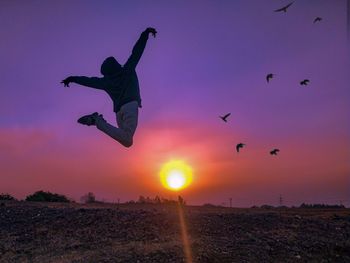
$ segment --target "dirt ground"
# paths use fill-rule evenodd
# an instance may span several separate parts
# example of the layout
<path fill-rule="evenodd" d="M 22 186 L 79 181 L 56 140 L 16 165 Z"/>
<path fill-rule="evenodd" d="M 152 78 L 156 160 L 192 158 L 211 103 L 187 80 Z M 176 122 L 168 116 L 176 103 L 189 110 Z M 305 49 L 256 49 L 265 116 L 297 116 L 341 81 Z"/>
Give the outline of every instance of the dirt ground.
<path fill-rule="evenodd" d="M 279 210 L 247 209 L 186 206 L 182 209 L 187 231 L 181 231 L 178 206 L 129 204 L 127 205 L 103 205 L 56 204 L 23 202 L 0 202 L 0 262 L 146 262 L 188 262 L 184 252 L 183 234 L 187 233 L 189 250 L 191 254 L 192 262 L 336 262 L 350 262 L 350 209 L 289 209 Z"/>

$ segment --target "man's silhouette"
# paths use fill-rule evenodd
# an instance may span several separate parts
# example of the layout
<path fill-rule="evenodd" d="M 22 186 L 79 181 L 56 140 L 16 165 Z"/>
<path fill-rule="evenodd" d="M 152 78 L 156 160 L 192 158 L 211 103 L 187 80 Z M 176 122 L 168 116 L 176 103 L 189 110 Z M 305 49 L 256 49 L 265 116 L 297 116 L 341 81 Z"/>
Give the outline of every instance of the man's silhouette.
<path fill-rule="evenodd" d="M 92 114 L 84 116 L 78 119 L 79 123 L 90 126 L 94 125 L 100 130 L 108 135 L 126 147 L 132 146 L 133 142 L 133 136 L 137 127 L 138 119 L 138 108 L 142 106 L 137 75 L 135 69 L 142 55 L 150 33 L 155 37 L 157 32 L 154 28 L 147 28 L 141 35 L 134 47 L 131 55 L 125 64 L 121 66 L 114 57 L 109 57 L 105 59 L 101 66 L 101 70 L 102 78 L 96 77 L 74 76 L 68 77 L 61 82 L 67 88 L 71 82 L 89 87 L 99 89 L 106 91 L 111 98 L 113 102 L 117 120 L 118 128 L 106 122 L 102 115 L 96 112 Z"/>

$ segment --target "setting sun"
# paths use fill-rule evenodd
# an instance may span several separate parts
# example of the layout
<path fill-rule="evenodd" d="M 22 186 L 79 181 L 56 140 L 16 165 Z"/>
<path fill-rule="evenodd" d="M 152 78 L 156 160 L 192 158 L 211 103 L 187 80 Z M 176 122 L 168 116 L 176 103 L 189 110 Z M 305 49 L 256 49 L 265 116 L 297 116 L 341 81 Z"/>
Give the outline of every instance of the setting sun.
<path fill-rule="evenodd" d="M 192 182 L 192 171 L 191 167 L 184 162 L 182 161 L 177 160 L 173 160 L 169 162 L 165 164 L 164 164 L 160 172 L 160 176 L 161 182 L 165 188 L 170 189 L 168 190 L 178 191 L 185 188 L 186 187 Z"/>

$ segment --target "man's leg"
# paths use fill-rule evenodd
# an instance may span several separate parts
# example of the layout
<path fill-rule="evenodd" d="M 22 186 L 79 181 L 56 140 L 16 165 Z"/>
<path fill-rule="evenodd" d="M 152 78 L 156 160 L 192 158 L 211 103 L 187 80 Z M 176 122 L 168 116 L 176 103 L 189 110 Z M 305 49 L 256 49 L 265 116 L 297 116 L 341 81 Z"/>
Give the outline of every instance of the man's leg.
<path fill-rule="evenodd" d="M 117 114 L 117 121 L 119 128 L 116 127 L 108 123 L 101 117 L 96 117 L 95 120 L 97 128 L 111 137 L 123 145 L 123 146 L 128 147 L 132 146 L 133 142 L 133 136 L 137 127 L 138 121 L 138 104 L 135 100 L 122 106 L 120 110 Z"/>

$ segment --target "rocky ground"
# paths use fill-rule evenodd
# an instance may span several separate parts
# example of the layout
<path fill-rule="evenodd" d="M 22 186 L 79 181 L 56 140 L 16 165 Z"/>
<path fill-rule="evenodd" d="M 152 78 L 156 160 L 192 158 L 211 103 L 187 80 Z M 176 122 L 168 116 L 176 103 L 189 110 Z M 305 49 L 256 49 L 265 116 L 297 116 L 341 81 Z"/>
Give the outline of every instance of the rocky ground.
<path fill-rule="evenodd" d="M 161 205 L 91 205 L 34 203 L 24 202 L 0 202 L 0 262 L 186 262 L 178 207 Z M 350 262 L 350 209 L 337 210 L 295 209 L 275 210 L 192 207 L 184 207 L 183 210 L 193 262 Z"/>

